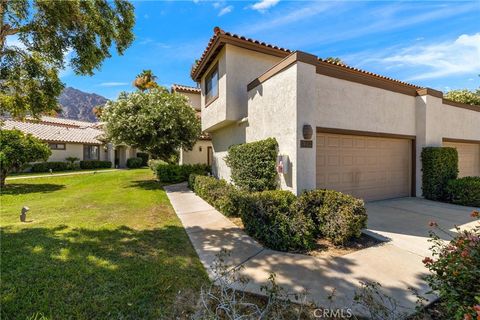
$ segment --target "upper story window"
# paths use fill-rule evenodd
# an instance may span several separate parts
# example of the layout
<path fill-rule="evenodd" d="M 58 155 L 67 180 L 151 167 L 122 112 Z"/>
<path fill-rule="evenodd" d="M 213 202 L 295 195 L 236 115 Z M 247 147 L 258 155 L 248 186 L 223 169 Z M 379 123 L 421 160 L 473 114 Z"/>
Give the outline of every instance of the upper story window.
<path fill-rule="evenodd" d="M 65 150 L 66 148 L 66 144 L 64 143 L 49 143 L 49 145 L 50 149 L 55 150 Z"/>
<path fill-rule="evenodd" d="M 218 65 L 216 65 L 209 73 L 206 77 L 205 80 L 205 103 L 207 104 L 212 101 L 216 99 L 218 96 Z"/>

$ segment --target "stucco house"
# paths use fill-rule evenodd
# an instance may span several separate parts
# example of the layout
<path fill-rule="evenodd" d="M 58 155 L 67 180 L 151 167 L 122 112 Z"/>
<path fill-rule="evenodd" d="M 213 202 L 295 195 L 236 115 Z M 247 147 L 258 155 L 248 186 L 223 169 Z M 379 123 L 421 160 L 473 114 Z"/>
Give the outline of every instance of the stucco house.
<path fill-rule="evenodd" d="M 369 200 L 421 195 L 421 165 L 420 154 L 424 146 L 452 146 L 458 149 L 460 176 L 480 174 L 480 107 L 453 102 L 445 99 L 442 92 L 393 79 L 355 68 L 326 61 L 307 53 L 289 50 L 226 32 L 216 27 L 210 41 L 191 73 L 192 79 L 201 85 L 201 97 L 202 129 L 211 135 L 213 148 L 213 172 L 217 177 L 229 179 L 230 173 L 224 159 L 230 145 L 260 140 L 269 137 L 276 137 L 285 167 L 284 173 L 280 175 L 280 186 L 297 194 L 306 189 L 323 188 L 335 189 Z"/>
<path fill-rule="evenodd" d="M 36 137 L 47 143 L 52 151 L 52 154 L 47 161 L 66 161 L 66 157 L 75 157 L 81 160 L 102 160 L 109 161 L 121 168 L 125 167 L 127 158 L 136 157 L 136 150 L 128 146 L 124 145 L 113 146 L 102 139 L 103 132 L 101 123 L 97 123 L 45 116 L 38 120 L 29 118 L 24 121 L 20 121 L 12 119 L 4 119 L 1 128 L 6 130 L 17 129 L 25 133 L 31 134 Z"/>
<path fill-rule="evenodd" d="M 208 134 L 202 134 L 200 138 L 197 141 L 192 150 L 188 151 L 181 149 L 179 153 L 179 164 L 206 164 L 211 165 L 213 158 L 213 151 L 211 139 Z M 176 84 L 173 84 L 170 91 L 185 95 L 188 99 L 190 106 L 195 110 L 198 117 L 201 118 L 201 92 L 200 88 Z"/>

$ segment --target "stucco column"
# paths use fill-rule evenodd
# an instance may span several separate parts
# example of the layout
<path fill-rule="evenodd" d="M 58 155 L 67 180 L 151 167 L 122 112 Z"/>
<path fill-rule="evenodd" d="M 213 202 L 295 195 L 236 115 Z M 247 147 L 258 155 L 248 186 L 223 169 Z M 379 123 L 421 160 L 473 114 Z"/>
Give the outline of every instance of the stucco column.
<path fill-rule="evenodd" d="M 416 197 L 422 197 L 422 172 L 421 153 L 424 147 L 433 146 L 442 146 L 442 132 L 440 127 L 442 124 L 435 120 L 435 112 L 441 107 L 443 94 L 442 92 L 427 88 L 417 90 L 418 95 L 416 98 L 416 118 L 416 185 Z"/>
<path fill-rule="evenodd" d="M 313 120 L 318 109 L 316 70 L 314 65 L 301 62 L 297 62 L 297 132 L 296 141 L 297 157 L 296 161 L 297 165 L 292 169 L 296 171 L 296 180 L 295 193 L 298 194 L 305 190 L 316 189 L 316 124 Z M 312 143 L 312 148 L 300 148 L 300 140 L 304 140 L 303 133 L 303 125 L 309 125 L 313 128 Z"/>
<path fill-rule="evenodd" d="M 107 143 L 107 160 L 112 162 L 112 167 L 114 167 L 115 159 L 115 153 L 114 148 L 112 144 L 113 143 Z"/>

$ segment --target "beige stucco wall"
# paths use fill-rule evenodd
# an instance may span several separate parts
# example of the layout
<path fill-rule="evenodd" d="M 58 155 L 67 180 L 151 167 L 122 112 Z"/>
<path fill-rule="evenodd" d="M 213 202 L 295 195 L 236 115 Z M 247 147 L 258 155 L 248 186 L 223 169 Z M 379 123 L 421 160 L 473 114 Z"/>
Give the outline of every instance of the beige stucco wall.
<path fill-rule="evenodd" d="M 66 149 L 64 150 L 51 150 L 52 152 L 51 156 L 49 157 L 48 161 L 66 161 L 65 158 L 70 157 L 75 157 L 81 160 L 83 160 L 83 144 L 71 144 L 67 143 L 66 145 Z"/>
<path fill-rule="evenodd" d="M 84 155 L 83 153 L 84 145 L 82 144 L 66 143 L 66 150 L 51 150 L 53 154 L 49 157 L 48 161 L 66 161 L 65 158 L 70 157 L 75 157 L 81 159 L 79 160 L 84 160 Z M 99 145 L 99 160 L 109 160 L 108 153 L 103 145 Z"/>
<path fill-rule="evenodd" d="M 412 96 L 344 80 L 317 74 L 315 66 L 300 62 L 291 65 L 247 93 L 247 100 L 243 99 L 242 92 L 249 82 L 264 72 L 246 67 L 242 63 L 250 63 L 243 49 L 227 47 L 226 56 L 223 52 L 227 70 L 226 92 L 227 99 L 221 101 L 232 109 L 232 120 L 221 129 L 213 128 L 212 141 L 214 149 L 214 174 L 221 178 L 229 179 L 230 171 L 223 160 L 230 145 L 273 137 L 278 141 L 280 154 L 288 154 L 290 162 L 290 174 L 280 178 L 281 187 L 299 194 L 302 190 L 316 188 L 316 134 L 313 135 L 313 148 L 299 148 L 303 125 L 308 124 L 314 128 L 321 127 L 412 136 L 416 137 L 416 194 L 421 197 L 421 163 L 420 156 L 423 146 L 440 146 L 443 138 L 474 140 L 480 140 L 480 112 L 465 109 L 443 104 L 441 98 L 430 96 Z M 248 116 L 248 121 L 238 121 Z M 230 80 L 230 69 L 234 75 Z M 244 112 L 244 102 L 248 112 Z M 246 70 L 242 76 L 242 70 Z"/>
<path fill-rule="evenodd" d="M 201 81 L 202 95 L 201 101 L 202 109 L 202 130 L 208 132 L 212 132 L 224 126 L 229 125 L 247 116 L 247 105 L 248 101 L 247 84 L 281 60 L 280 58 L 257 52 L 226 44 L 210 67 L 211 68 L 218 62 L 219 78 L 219 98 L 205 108 L 205 100 L 203 94 L 205 91 L 205 77 L 210 70 L 207 70 Z"/>
<path fill-rule="evenodd" d="M 225 164 L 225 158 L 228 153 L 228 148 L 232 145 L 236 144 L 245 143 L 246 139 L 245 135 L 245 131 L 247 123 L 234 123 L 224 127 L 211 133 L 213 150 L 212 174 L 218 178 L 223 179 L 230 181 L 230 171 L 229 167 Z"/>
<path fill-rule="evenodd" d="M 422 148 L 426 146 L 443 146 L 443 138 L 480 141 L 480 112 L 444 104 L 440 98 L 429 95 L 425 95 L 416 97 L 417 126 L 416 139 L 417 144 L 416 151 L 417 155 L 416 162 L 416 174 L 417 178 L 416 185 L 416 192 L 417 196 L 421 196 L 422 192 L 421 187 L 422 168 L 421 155 Z"/>
<path fill-rule="evenodd" d="M 250 142 L 273 137 L 276 139 L 279 145 L 279 154 L 286 155 L 289 157 L 289 172 L 278 176 L 281 188 L 287 190 L 295 191 L 297 186 L 297 176 L 300 172 L 296 169 L 298 164 L 296 143 L 298 134 L 296 125 L 297 111 L 296 112 L 298 91 L 296 77 L 297 79 L 297 66 L 294 65 L 278 74 L 263 84 L 249 91 L 248 110 L 248 125 L 246 129 L 246 141 Z"/>
<path fill-rule="evenodd" d="M 199 111 L 201 110 L 201 94 L 199 93 L 181 92 L 178 93 L 186 96 L 190 105 L 196 110 Z"/>
<path fill-rule="evenodd" d="M 180 151 L 179 164 L 208 164 L 208 147 L 212 147 L 212 142 L 209 140 L 198 140 L 195 144 L 191 151 L 187 151 L 183 150 Z"/>

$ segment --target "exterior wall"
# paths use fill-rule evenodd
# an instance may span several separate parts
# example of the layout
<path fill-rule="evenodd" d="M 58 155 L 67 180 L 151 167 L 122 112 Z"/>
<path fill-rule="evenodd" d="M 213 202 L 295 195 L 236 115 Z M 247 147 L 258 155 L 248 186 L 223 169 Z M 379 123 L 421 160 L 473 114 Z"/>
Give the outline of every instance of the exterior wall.
<path fill-rule="evenodd" d="M 245 131 L 247 123 L 233 123 L 211 133 L 213 152 L 212 173 L 215 177 L 229 181 L 230 181 L 230 168 L 226 165 L 225 158 L 228 153 L 228 149 L 231 145 L 238 144 L 246 142 Z"/>
<path fill-rule="evenodd" d="M 290 165 L 290 173 L 280 177 L 280 186 L 297 194 L 306 189 L 316 188 L 316 134 L 312 136 L 313 148 L 300 148 L 303 125 L 310 124 L 314 130 L 318 127 L 381 133 L 415 137 L 415 190 L 417 196 L 421 196 L 421 150 L 427 146 L 441 146 L 443 138 L 480 141 L 480 112 L 444 104 L 442 99 L 428 89 L 426 95 L 415 96 L 324 75 L 317 73 L 316 65 L 298 61 L 269 77 L 256 87 L 247 92 L 247 113 L 242 108 L 244 102 L 240 88 L 243 80 L 243 88 L 262 73 L 258 68 L 256 72 L 243 66 L 241 62 L 249 63 L 242 53 L 244 49 L 227 47 L 226 58 L 227 73 L 235 76 L 228 76 L 226 97 L 227 109 L 236 121 L 230 120 L 230 124 L 212 133 L 212 141 L 214 148 L 214 175 L 229 180 L 230 172 L 223 159 L 226 155 L 229 146 L 233 144 L 255 141 L 269 137 L 275 137 L 279 144 L 279 153 L 289 155 Z M 252 77 L 238 76 L 239 70 L 243 70 L 247 73 L 251 72 Z M 248 121 L 237 121 L 248 116 Z"/>
<path fill-rule="evenodd" d="M 199 93 L 181 92 L 177 92 L 180 94 L 181 94 L 185 95 L 188 99 L 189 103 L 195 110 L 200 111 L 201 109 L 201 94 Z"/>
<path fill-rule="evenodd" d="M 65 150 L 51 150 L 52 154 L 47 161 L 66 161 L 65 158 L 70 157 L 75 157 L 81 160 L 84 160 L 84 144 L 68 143 L 67 142 Z M 105 145 L 99 145 L 99 160 L 106 161 L 112 161 L 109 157 L 108 150 Z"/>
<path fill-rule="evenodd" d="M 428 146 L 443 146 L 443 138 L 480 141 L 480 112 L 444 104 L 441 98 L 430 95 L 416 96 L 417 121 L 416 174 L 417 179 L 416 184 L 416 192 L 417 196 L 421 196 L 422 178 L 422 173 L 421 152 L 423 147 Z"/>
<path fill-rule="evenodd" d="M 224 126 L 233 120 L 227 118 L 226 97 L 226 48 L 224 47 L 217 56 L 215 60 L 212 62 L 210 67 L 202 78 L 201 83 L 201 111 L 202 117 L 201 121 L 202 127 L 202 131 L 207 132 L 215 130 L 215 128 Z M 215 65 L 218 65 L 218 75 L 219 79 L 218 88 L 218 97 L 208 105 L 205 104 L 205 77 Z"/>
<path fill-rule="evenodd" d="M 53 154 L 49 157 L 47 161 L 51 162 L 56 161 L 66 161 L 65 158 L 70 157 L 75 157 L 81 160 L 83 160 L 83 144 L 73 144 L 67 143 L 66 145 L 66 149 L 64 150 L 51 150 Z"/>
<path fill-rule="evenodd" d="M 297 187 L 297 175 L 302 173 L 297 168 L 298 164 L 296 143 L 298 135 L 296 121 L 297 116 L 296 103 L 298 94 L 297 81 L 297 66 L 293 65 L 264 83 L 249 91 L 248 110 L 248 126 L 246 129 L 246 141 L 250 142 L 272 137 L 276 138 L 279 145 L 279 154 L 288 155 L 289 159 L 289 173 L 280 175 L 280 185 L 282 189 L 295 191 Z"/>
<path fill-rule="evenodd" d="M 183 150 L 180 151 L 180 155 L 179 164 L 208 164 L 208 147 L 212 147 L 212 142 L 209 140 L 198 140 L 191 151 L 187 151 Z M 201 152 L 200 150 L 201 147 Z"/>
<path fill-rule="evenodd" d="M 206 132 L 212 132 L 222 127 L 233 123 L 247 116 L 248 93 L 246 87 L 248 83 L 277 63 L 281 58 L 268 55 L 226 44 L 205 74 L 201 81 L 202 95 L 201 99 L 202 111 L 202 130 Z M 209 105 L 205 107 L 205 77 L 216 63 L 218 63 L 219 81 L 219 95 L 217 99 Z"/>

